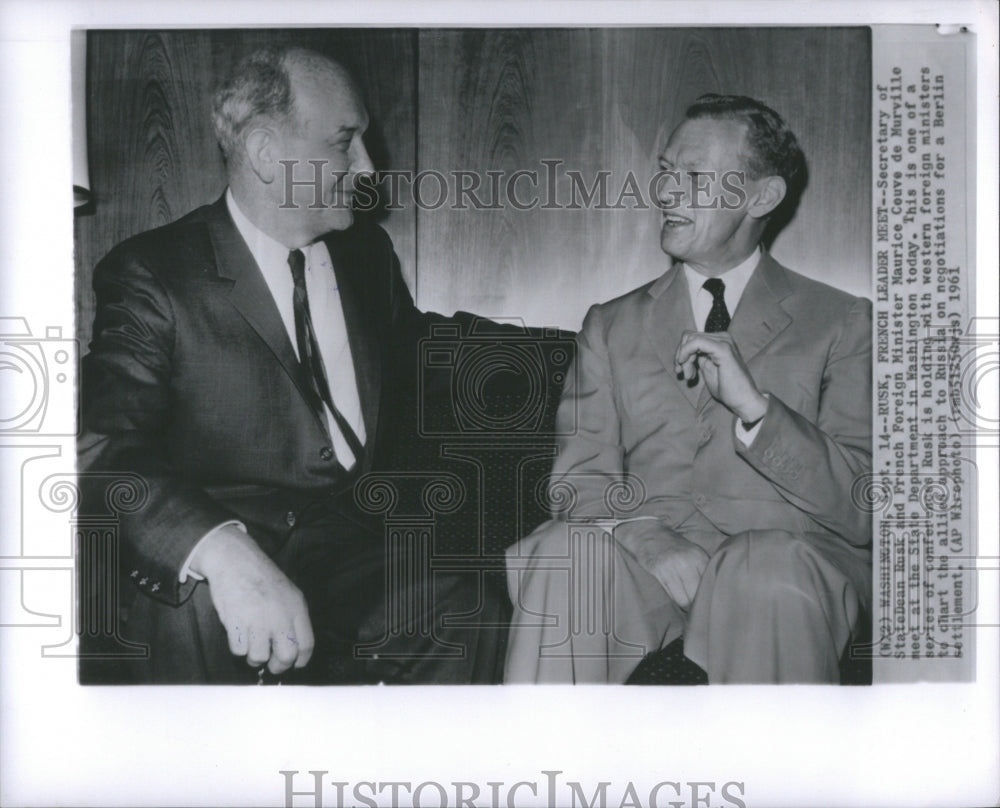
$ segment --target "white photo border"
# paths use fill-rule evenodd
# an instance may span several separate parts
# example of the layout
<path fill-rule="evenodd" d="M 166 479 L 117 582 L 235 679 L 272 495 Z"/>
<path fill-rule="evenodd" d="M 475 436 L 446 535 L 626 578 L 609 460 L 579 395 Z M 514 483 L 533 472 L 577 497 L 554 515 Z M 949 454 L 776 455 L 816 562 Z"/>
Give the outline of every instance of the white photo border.
<path fill-rule="evenodd" d="M 296 788 L 310 787 L 309 770 L 327 771 L 326 782 L 393 781 L 486 783 L 546 782 L 545 770 L 582 783 L 589 797 L 600 780 L 648 794 L 655 782 L 742 783 L 745 806 L 991 804 L 1000 796 L 1000 656 L 997 576 L 982 575 L 980 598 L 984 628 L 978 634 L 975 683 L 884 685 L 867 688 L 376 688 L 80 688 L 74 658 L 42 658 L 35 632 L 6 627 L 0 633 L 0 803 L 6 805 L 285 805 L 285 770 L 301 772 Z M 72 27 L 242 27 L 280 25 L 781 25 L 964 24 L 978 37 L 977 135 L 976 317 L 997 318 L 997 135 L 997 11 L 991 2 L 736 3 L 718 2 L 374 2 L 92 2 L 85 4 L 36 0 L 0 5 L 0 175 L 7 179 L 0 207 L 1 316 L 20 316 L 39 327 L 57 323 L 72 335 L 74 318 L 70 163 L 69 34 Z M 997 532 L 997 448 L 985 447 L 977 453 L 979 556 L 1000 559 Z M 12 521 L 23 494 L 17 468 L 5 462 L 1 498 L 5 537 L 20 529 Z M 545 805 L 545 789 L 521 789 L 517 805 Z M 986 390 L 985 411 L 997 412 L 996 390 Z M 72 451 L 61 448 L 59 458 L 72 471 Z M 294 805 L 312 805 L 309 797 L 297 797 Z M 323 805 L 335 805 L 332 787 Z"/>

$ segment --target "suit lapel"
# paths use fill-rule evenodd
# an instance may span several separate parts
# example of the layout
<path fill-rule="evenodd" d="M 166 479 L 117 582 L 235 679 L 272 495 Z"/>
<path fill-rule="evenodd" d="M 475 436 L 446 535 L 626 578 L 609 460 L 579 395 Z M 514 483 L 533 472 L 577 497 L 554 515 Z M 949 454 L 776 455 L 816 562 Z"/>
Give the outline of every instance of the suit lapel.
<path fill-rule="evenodd" d="M 358 254 L 355 234 L 350 232 L 329 234 L 324 240 L 333 264 L 346 326 L 368 445 L 372 445 L 376 433 L 380 396 L 381 364 L 381 348 L 378 329 L 375 320 L 375 307 L 371 305 L 369 287 L 363 281 L 362 257 Z M 371 452 L 365 452 L 366 463 L 370 458 Z"/>
<path fill-rule="evenodd" d="M 233 281 L 228 299 L 268 347 L 305 399 L 309 401 L 307 389 L 301 376 L 302 370 L 271 293 L 248 247 L 230 218 L 224 197 L 209 208 L 206 219 L 212 245 L 215 253 L 216 269 L 219 277 Z"/>
<path fill-rule="evenodd" d="M 675 352 L 684 330 L 695 330 L 687 281 L 680 263 L 678 263 L 651 286 L 648 293 L 654 298 L 648 309 L 644 322 L 645 332 L 655 351 L 666 368 L 670 377 L 692 406 L 696 407 L 702 383 L 690 387 L 684 379 L 677 379 L 673 369 Z"/>
<path fill-rule="evenodd" d="M 756 270 L 751 277 L 734 314 L 729 330 L 745 361 L 749 362 L 769 344 L 791 323 L 792 319 L 779 303 L 791 292 L 783 269 L 769 254 L 764 253 Z"/>
<path fill-rule="evenodd" d="M 792 319 L 780 304 L 790 291 L 784 270 L 768 253 L 764 252 L 758 265 L 750 278 L 733 315 L 729 331 L 743 359 L 747 364 L 762 351 L 791 323 Z M 707 389 L 701 384 L 698 405 L 699 409 L 705 405 L 709 396 Z"/>

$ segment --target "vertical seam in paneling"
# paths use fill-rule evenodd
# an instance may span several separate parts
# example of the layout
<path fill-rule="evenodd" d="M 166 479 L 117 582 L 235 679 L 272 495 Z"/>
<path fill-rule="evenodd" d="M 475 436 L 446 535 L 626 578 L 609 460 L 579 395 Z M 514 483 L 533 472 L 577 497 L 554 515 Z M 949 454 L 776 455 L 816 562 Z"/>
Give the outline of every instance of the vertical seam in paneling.
<path fill-rule="evenodd" d="M 414 179 L 419 172 L 420 168 L 420 107 L 421 103 L 420 92 L 420 46 L 422 29 L 414 28 L 413 61 L 413 81 L 412 92 L 414 100 L 413 109 L 413 136 L 414 150 L 413 165 Z M 413 300 L 420 309 L 419 286 L 420 265 L 419 254 L 420 232 L 420 211 L 415 200 L 415 194 L 410 194 L 413 198 L 414 211 L 413 216 L 414 247 L 413 290 Z"/>

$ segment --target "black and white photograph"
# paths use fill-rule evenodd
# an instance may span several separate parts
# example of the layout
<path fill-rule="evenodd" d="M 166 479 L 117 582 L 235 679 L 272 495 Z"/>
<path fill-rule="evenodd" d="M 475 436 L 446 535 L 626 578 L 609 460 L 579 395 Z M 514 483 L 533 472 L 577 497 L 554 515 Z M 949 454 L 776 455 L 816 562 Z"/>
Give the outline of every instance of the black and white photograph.
<path fill-rule="evenodd" d="M 80 518 L 117 517 L 116 530 L 85 534 L 81 614 L 119 614 L 114 632 L 85 631 L 82 681 L 231 684 L 279 679 L 314 683 L 598 683 L 691 681 L 757 683 L 862 681 L 865 672 L 840 671 L 871 622 L 871 512 L 852 500 L 854 481 L 871 469 L 871 305 L 859 293 L 869 286 L 870 35 L 868 29 L 617 29 L 97 31 L 87 32 L 89 206 L 77 216 L 81 362 Z M 128 488 L 124 511 L 107 514 L 110 493 Z"/>
<path fill-rule="evenodd" d="M 970 1 L 945 20 L 835 4 L 812 20 L 778 2 L 742 17 L 728 4 L 543 4 L 516 21 L 494 4 L 375 5 L 355 20 L 342 4 L 264 5 L 240 18 L 215 3 L 189 13 L 150 3 L 136 16 L 99 4 L 83 15 L 59 6 L 61 30 L 41 43 L 25 39 L 46 3 L 3 22 L 4 61 L 45 66 L 36 83 L 62 90 L 35 112 L 31 75 L 4 71 L 2 110 L 27 110 L 0 153 L 17 172 L 17 196 L 5 203 L 4 388 L 3 712 L 4 737 L 38 737 L 26 692 L 45 693 L 51 762 L 22 763 L 28 747 L 4 743 L 7 805 L 711 806 L 957 804 L 1000 798 L 997 752 L 997 399 L 996 226 L 983 233 L 983 186 L 996 181 L 996 71 L 982 73 L 983 52 L 997 46 L 996 10 Z M 52 106 L 58 194 L 35 180 L 25 156 Z M 37 779 L 63 766 L 80 788 Z M 928 768 L 911 752 L 923 735 Z"/>

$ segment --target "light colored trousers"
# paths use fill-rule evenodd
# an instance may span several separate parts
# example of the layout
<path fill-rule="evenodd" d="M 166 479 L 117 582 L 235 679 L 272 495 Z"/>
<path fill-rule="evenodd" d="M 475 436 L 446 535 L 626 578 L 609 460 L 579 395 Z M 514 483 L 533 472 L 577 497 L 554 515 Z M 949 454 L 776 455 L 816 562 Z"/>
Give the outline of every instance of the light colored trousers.
<path fill-rule="evenodd" d="M 726 538 L 720 534 L 685 536 L 709 550 L 710 559 L 689 612 L 679 608 L 658 582 L 607 531 L 599 527 L 550 520 L 507 550 L 507 578 L 514 609 L 505 668 L 506 683 L 623 683 L 645 655 L 684 635 L 684 654 L 707 672 L 709 683 L 838 683 L 840 657 L 871 607 L 871 555 L 823 533 L 798 535 L 779 530 L 752 530 Z"/>

